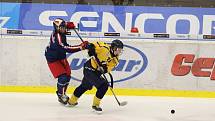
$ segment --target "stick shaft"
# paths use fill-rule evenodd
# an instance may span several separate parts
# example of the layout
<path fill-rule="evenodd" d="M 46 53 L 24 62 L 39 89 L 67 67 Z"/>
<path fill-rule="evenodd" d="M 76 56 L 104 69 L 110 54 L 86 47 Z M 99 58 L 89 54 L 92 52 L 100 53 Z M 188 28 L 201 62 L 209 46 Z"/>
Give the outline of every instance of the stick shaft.
<path fill-rule="evenodd" d="M 114 96 L 114 97 L 119 105 L 120 105 L 120 103 L 114 92 L 112 86 L 111 88 L 109 84 L 109 86 L 111 91 Z M 103 74 L 102 74 L 105 79 L 107 82 L 108 84 L 108 81 L 105 75 Z"/>
<path fill-rule="evenodd" d="M 73 29 L 82 42 L 84 42 L 84 41 L 77 31 L 76 29 Z"/>
<path fill-rule="evenodd" d="M 119 105 L 121 104 L 117 98 L 111 86 L 110 89 L 116 100 Z"/>

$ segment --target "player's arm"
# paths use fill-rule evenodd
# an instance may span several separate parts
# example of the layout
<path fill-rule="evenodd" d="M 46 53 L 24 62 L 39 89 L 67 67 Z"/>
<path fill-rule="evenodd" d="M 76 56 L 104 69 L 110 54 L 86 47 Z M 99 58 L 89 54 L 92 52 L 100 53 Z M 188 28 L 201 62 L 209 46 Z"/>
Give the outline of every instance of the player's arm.
<path fill-rule="evenodd" d="M 61 36 L 59 35 L 61 34 L 57 34 L 56 36 L 56 40 L 55 41 L 58 46 L 60 50 L 64 50 L 69 53 L 72 53 L 80 51 L 84 49 L 85 49 L 86 46 L 88 42 L 86 41 L 80 44 L 81 45 L 76 45 L 72 46 L 67 43 L 63 43 L 62 40 Z"/>
<path fill-rule="evenodd" d="M 85 41 L 78 45 L 76 45 L 72 46 L 67 43 L 67 41 L 66 41 L 63 47 L 66 51 L 67 52 L 72 53 L 80 51 L 85 49 L 88 43 L 88 41 Z M 75 26 L 73 22 L 66 22 L 66 27 L 68 30 L 73 29 L 75 29 Z"/>
<path fill-rule="evenodd" d="M 107 64 L 109 57 L 110 59 L 109 55 L 110 57 L 109 50 L 105 47 L 104 46 L 99 48 L 96 50 L 98 60 L 100 63 L 98 69 L 100 71 L 103 73 L 107 73 L 108 72 L 108 68 Z"/>
<path fill-rule="evenodd" d="M 102 54 L 101 56 L 102 52 L 104 55 L 104 53 L 101 47 L 98 47 L 97 43 L 89 43 L 87 47 L 88 49 L 88 54 L 91 58 L 92 56 L 92 60 L 91 62 L 92 66 L 103 73 L 105 72 L 103 71 L 107 72 L 104 70 L 108 70 L 107 69 L 105 65 L 103 60 L 106 60 Z M 103 69 L 104 68 L 106 69 Z"/>
<path fill-rule="evenodd" d="M 71 53 L 77 52 L 85 49 L 87 45 L 88 42 L 86 41 L 78 45 L 74 45 L 72 46 L 68 44 L 63 47 L 66 51 L 66 52 Z"/>
<path fill-rule="evenodd" d="M 107 70 L 109 74 L 113 69 L 113 68 L 117 66 L 119 62 L 118 57 L 117 55 L 116 57 L 114 57 L 109 61 L 107 65 Z"/>

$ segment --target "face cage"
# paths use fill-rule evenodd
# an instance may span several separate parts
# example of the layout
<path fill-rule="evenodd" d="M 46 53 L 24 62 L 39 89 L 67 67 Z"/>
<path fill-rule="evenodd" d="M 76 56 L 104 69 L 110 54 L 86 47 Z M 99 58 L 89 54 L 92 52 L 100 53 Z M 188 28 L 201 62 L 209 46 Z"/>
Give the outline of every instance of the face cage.
<path fill-rule="evenodd" d="M 67 30 L 66 26 L 60 26 L 58 27 L 59 31 L 60 29 L 64 29 Z"/>
<path fill-rule="evenodd" d="M 66 33 L 67 32 L 67 28 L 64 26 L 59 26 L 57 31 L 59 31 L 61 33 Z"/>

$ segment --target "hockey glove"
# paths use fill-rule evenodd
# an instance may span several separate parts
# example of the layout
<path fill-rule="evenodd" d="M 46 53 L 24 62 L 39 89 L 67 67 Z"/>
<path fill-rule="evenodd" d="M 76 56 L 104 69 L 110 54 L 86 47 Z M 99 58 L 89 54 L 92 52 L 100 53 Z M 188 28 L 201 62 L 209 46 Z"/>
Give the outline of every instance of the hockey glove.
<path fill-rule="evenodd" d="M 104 64 L 98 67 L 98 71 L 99 71 L 103 74 L 107 73 L 107 66 L 108 65 Z"/>
<path fill-rule="evenodd" d="M 73 22 L 66 22 L 66 25 L 67 29 L 75 29 L 75 26 Z"/>
<path fill-rule="evenodd" d="M 82 50 L 86 49 L 88 45 L 89 42 L 87 41 L 85 41 L 80 44 Z"/>

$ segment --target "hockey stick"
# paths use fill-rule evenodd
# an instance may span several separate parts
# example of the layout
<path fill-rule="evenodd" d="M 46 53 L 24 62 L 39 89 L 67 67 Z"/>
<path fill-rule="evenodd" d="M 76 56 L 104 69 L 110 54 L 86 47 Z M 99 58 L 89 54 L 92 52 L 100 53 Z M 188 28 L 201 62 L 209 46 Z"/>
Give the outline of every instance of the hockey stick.
<path fill-rule="evenodd" d="M 84 41 L 77 31 L 76 29 L 72 29 L 74 30 L 76 34 L 83 43 Z"/>
<path fill-rule="evenodd" d="M 107 83 L 108 83 L 108 85 L 113 95 L 119 106 L 125 106 L 127 103 L 127 101 L 120 102 L 116 96 L 116 95 L 113 90 L 113 89 L 110 85 L 104 73 L 102 73 L 102 75 Z M 97 65 L 99 66 L 98 62 L 100 61 L 97 59 L 93 56 L 93 57 L 95 60 Z"/>
<path fill-rule="evenodd" d="M 117 102 L 119 106 L 125 106 L 127 103 L 127 101 L 120 102 L 116 96 L 114 92 L 112 87 L 110 86 L 106 77 L 103 73 L 102 75 L 108 84 L 108 86 L 109 86 L 111 91 L 114 96 L 114 97 Z M 81 41 L 84 42 L 84 41 L 77 31 L 75 30 L 77 29 L 73 29 Z M 98 62 L 96 62 L 98 66 L 99 64 L 98 65 L 99 60 L 94 57 L 94 59 Z"/>
<path fill-rule="evenodd" d="M 116 96 L 114 92 L 112 87 L 110 86 L 106 77 L 105 74 L 102 74 L 102 75 L 107 82 L 113 95 L 114 95 L 114 97 L 117 102 L 119 106 L 125 106 L 127 103 L 127 101 L 124 101 L 120 102 Z"/>

